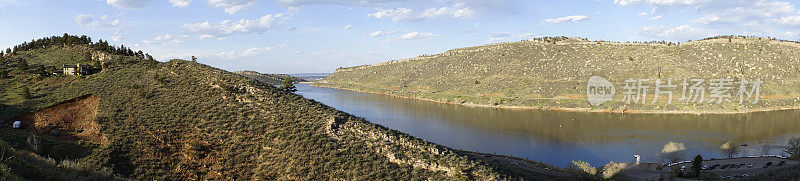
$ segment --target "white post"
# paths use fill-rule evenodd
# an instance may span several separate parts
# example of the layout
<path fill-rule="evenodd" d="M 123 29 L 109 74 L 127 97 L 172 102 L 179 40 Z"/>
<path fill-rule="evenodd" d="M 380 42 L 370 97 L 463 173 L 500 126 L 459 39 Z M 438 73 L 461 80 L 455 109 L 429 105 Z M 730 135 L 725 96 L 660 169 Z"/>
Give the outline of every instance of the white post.
<path fill-rule="evenodd" d="M 634 155 L 634 157 L 636 160 L 635 164 L 639 164 L 640 162 L 640 155 Z"/>

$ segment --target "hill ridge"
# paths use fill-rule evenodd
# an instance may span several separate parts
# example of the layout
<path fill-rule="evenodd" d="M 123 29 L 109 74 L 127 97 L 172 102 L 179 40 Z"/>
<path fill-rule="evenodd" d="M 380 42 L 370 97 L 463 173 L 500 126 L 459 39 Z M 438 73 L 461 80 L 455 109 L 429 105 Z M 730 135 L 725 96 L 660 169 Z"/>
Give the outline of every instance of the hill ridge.
<path fill-rule="evenodd" d="M 800 60 L 800 44 L 796 42 L 767 38 L 736 36 L 719 36 L 677 44 L 666 42 L 642 43 L 621 43 L 564 38 L 543 38 L 539 40 L 502 43 L 453 49 L 434 55 L 425 55 L 408 59 L 337 69 L 334 74 L 315 85 L 400 96 L 447 103 L 494 107 L 609 112 L 692 113 L 735 113 L 800 108 L 800 103 L 793 97 L 800 97 L 800 92 L 790 88 L 800 82 L 793 74 L 800 73 L 800 67 L 795 66 Z M 593 75 L 602 76 L 610 80 L 620 91 L 627 79 L 645 79 L 651 81 L 648 85 L 653 86 L 655 79 L 673 79 L 678 85 L 682 79 L 701 79 L 710 80 L 729 77 L 734 79 L 755 80 L 760 79 L 764 81 L 760 94 L 762 101 L 757 104 L 740 105 L 736 104 L 698 104 L 692 103 L 670 104 L 622 104 L 618 101 L 612 101 L 601 106 L 591 106 L 586 101 L 586 80 Z M 577 100 L 544 100 L 542 99 L 574 98 Z M 622 95 L 616 93 L 615 100 L 622 100 Z M 645 99 L 654 99 L 651 86 L 649 97 Z M 775 100 L 770 98 L 786 98 L 782 100 Z M 563 42 L 559 39 L 571 40 Z"/>

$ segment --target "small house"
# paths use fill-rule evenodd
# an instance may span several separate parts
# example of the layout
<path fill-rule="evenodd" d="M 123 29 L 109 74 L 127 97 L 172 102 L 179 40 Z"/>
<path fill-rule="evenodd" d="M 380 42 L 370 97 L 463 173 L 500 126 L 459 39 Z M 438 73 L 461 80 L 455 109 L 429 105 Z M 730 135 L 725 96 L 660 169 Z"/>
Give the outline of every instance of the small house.
<path fill-rule="evenodd" d="M 92 67 L 88 65 L 75 64 L 77 65 L 63 65 L 63 74 L 66 75 L 86 75 L 90 74 Z"/>
<path fill-rule="evenodd" d="M 20 121 L 17 121 L 13 122 L 12 128 L 18 129 L 16 128 L 21 128 L 22 124 L 22 122 Z"/>

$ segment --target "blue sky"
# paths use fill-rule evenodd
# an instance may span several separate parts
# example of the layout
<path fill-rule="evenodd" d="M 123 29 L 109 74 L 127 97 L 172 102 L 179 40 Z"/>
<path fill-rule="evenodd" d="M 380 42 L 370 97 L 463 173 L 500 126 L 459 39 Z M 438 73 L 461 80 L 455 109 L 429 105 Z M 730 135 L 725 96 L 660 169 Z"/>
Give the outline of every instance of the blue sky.
<path fill-rule="evenodd" d="M 161 61 L 196 56 L 200 62 L 228 70 L 253 70 L 270 73 L 330 72 L 339 67 L 369 64 L 413 57 L 423 54 L 433 54 L 456 48 L 527 39 L 544 36 L 575 36 L 596 40 L 627 41 L 646 41 L 655 40 L 682 41 L 726 34 L 763 36 L 791 40 L 800 40 L 800 7 L 798 1 L 760 0 L 571 0 L 560 1 L 540 0 L 351 0 L 102 0 L 59 1 L 29 0 L 0 0 L 0 47 L 8 47 L 37 38 L 65 33 L 89 35 L 95 39 L 103 39 L 117 45 L 121 44 L 148 52 Z"/>

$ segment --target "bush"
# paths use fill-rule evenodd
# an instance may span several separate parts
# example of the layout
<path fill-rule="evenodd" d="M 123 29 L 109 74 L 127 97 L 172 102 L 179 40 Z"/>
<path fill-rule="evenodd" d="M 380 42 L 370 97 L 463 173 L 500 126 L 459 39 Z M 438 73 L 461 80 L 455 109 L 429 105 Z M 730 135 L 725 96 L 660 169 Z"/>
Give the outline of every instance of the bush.
<path fill-rule="evenodd" d="M 796 138 L 793 138 L 789 139 L 788 144 L 785 149 L 792 159 L 796 159 L 794 160 L 800 159 L 800 137 Z"/>
<path fill-rule="evenodd" d="M 597 173 L 597 168 L 593 167 L 590 163 L 580 160 L 576 161 L 572 161 L 568 168 L 570 170 L 577 174 L 580 178 L 586 179 L 594 177 Z"/>
<path fill-rule="evenodd" d="M 684 159 L 686 149 L 683 143 L 675 142 L 671 141 L 664 145 L 664 148 L 662 149 L 661 156 L 663 159 L 671 163 L 673 163 L 681 161 Z"/>
<path fill-rule="evenodd" d="M 607 179 L 618 178 L 623 177 L 619 175 L 621 171 L 627 167 L 627 164 L 623 163 L 616 163 L 612 161 L 611 161 L 603 167 L 602 176 L 603 179 Z"/>
<path fill-rule="evenodd" d="M 741 147 L 737 144 L 733 143 L 730 141 L 723 143 L 720 147 L 721 150 L 724 156 L 725 154 L 728 158 L 732 158 L 741 151 Z"/>

